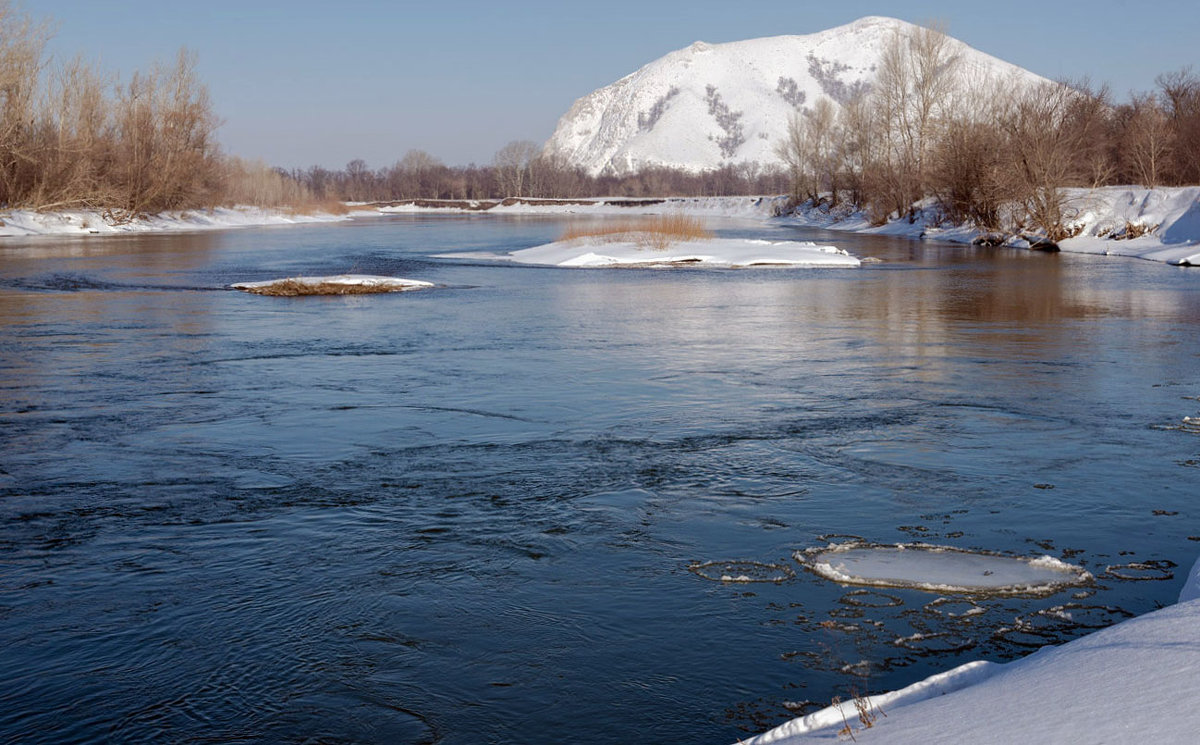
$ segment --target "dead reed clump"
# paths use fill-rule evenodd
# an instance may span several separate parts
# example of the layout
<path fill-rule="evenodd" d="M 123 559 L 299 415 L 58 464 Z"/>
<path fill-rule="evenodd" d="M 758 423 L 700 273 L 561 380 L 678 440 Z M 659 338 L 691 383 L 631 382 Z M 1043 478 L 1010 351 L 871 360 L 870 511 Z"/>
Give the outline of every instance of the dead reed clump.
<path fill-rule="evenodd" d="M 343 202 L 335 199 L 317 199 L 313 198 L 306 201 L 287 205 L 285 211 L 292 216 L 306 216 L 318 214 L 325 214 L 337 216 L 343 216 L 350 213 L 351 208 Z"/>
<path fill-rule="evenodd" d="M 250 293 L 265 296 L 288 297 L 328 295 L 349 295 L 372 294 L 402 291 L 403 287 L 385 284 L 352 284 L 329 282 L 311 283 L 289 278 L 272 283 L 268 285 L 236 288 Z"/>
<path fill-rule="evenodd" d="M 707 239 L 714 237 L 701 219 L 677 213 L 644 218 L 589 222 L 570 225 L 558 239 L 563 242 L 586 238 L 598 239 L 604 242 L 625 242 L 634 243 L 640 247 L 655 250 L 665 250 L 673 243 Z"/>

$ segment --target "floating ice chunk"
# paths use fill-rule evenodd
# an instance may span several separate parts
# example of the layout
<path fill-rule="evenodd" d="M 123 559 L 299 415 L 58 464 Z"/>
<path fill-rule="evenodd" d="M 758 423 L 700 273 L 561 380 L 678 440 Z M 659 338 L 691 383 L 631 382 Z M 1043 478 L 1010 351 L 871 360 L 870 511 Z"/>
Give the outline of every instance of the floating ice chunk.
<path fill-rule="evenodd" d="M 402 291 L 434 287 L 432 283 L 416 280 L 370 275 L 348 275 L 293 277 L 267 281 L 234 283 L 232 288 L 257 294 L 287 296 L 352 294 Z"/>
<path fill-rule="evenodd" d="M 712 561 L 708 562 L 691 564 L 688 569 L 699 576 L 714 581 L 732 583 L 779 583 L 792 579 L 795 575 L 794 571 L 786 565 L 749 561 Z"/>
<path fill-rule="evenodd" d="M 863 542 L 853 542 L 797 551 L 794 556 L 799 563 L 816 574 L 843 584 L 912 588 L 937 592 L 1040 595 L 1052 593 L 1066 586 L 1084 584 L 1092 580 L 1092 575 L 1083 569 L 1048 556 L 1029 558 L 918 543 L 876 545 Z"/>

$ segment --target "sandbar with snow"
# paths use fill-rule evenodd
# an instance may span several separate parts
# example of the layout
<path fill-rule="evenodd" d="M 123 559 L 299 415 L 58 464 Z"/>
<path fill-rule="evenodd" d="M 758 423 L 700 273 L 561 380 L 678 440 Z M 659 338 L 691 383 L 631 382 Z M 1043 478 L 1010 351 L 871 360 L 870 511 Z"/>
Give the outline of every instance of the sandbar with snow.
<path fill-rule="evenodd" d="M 436 258 L 499 260 L 534 265 L 585 268 L 702 266 L 710 267 L 737 268 L 756 266 L 818 267 L 859 267 L 860 261 L 843 250 L 810 242 L 778 241 L 732 238 L 712 238 L 674 243 L 662 250 L 625 241 L 615 242 L 592 239 L 579 239 L 557 242 L 502 254 L 479 252 L 440 254 Z"/>
<path fill-rule="evenodd" d="M 353 290 L 369 292 L 393 292 L 413 290 L 434 287 L 431 282 L 393 277 L 370 275 L 344 274 L 344 275 L 291 277 L 265 281 L 241 282 L 230 285 L 234 289 L 260 294 L 347 294 Z M 282 292 L 288 289 L 295 291 Z"/>

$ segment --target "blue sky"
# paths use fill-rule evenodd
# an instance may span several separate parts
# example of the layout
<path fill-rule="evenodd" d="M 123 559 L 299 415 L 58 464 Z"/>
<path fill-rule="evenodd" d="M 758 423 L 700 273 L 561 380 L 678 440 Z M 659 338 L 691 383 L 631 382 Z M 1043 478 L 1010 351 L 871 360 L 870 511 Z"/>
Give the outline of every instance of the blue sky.
<path fill-rule="evenodd" d="M 812 33 L 870 15 L 888 15 L 919 23 L 933 19 L 946 22 L 950 34 L 983 51 L 1052 78 L 1081 78 L 1109 84 L 1119 96 L 1153 88 L 1155 75 L 1199 63 L 1200 3 L 1166 0 L 1138 4 L 1108 0 L 1057 3 L 1046 0 L 1008 0 L 989 4 L 944 0 L 904 2 L 746 2 L 598 0 L 594 2 L 515 0 L 436 2 L 228 0 L 182 3 L 169 0 L 123 0 L 119 4 L 88 0 L 29 0 L 14 3 L 37 18 L 52 17 L 57 31 L 50 49 L 57 56 L 85 55 L 116 75 L 172 59 L 182 45 L 198 53 L 200 72 L 224 121 L 219 137 L 228 152 L 288 167 L 316 164 L 339 168 L 352 158 L 363 158 L 373 167 L 388 165 L 410 148 L 425 149 L 450 164 L 486 163 L 503 144 L 514 139 L 545 140 L 574 100 L 693 40 L 723 42 L 771 35 Z"/>

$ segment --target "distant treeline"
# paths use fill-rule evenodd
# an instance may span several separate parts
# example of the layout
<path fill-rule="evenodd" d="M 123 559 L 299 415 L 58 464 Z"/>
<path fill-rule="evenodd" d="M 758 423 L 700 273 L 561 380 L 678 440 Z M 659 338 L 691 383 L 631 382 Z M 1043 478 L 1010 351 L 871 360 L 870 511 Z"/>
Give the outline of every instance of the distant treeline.
<path fill-rule="evenodd" d="M 937 29 L 924 29 L 909 37 L 895 36 L 883 52 L 874 84 L 837 111 L 825 100 L 794 115 L 777 153 L 787 165 L 796 201 L 834 208 L 841 199 L 869 213 L 875 222 L 916 214 L 932 204 L 935 217 L 999 232 L 1042 231 L 1054 242 L 1069 235 L 1070 213 L 1063 187 L 1139 184 L 1149 187 L 1200 183 L 1200 79 L 1188 69 L 1158 77 L 1156 93 L 1134 96 L 1126 103 L 1114 103 L 1109 91 L 1084 84 L 1045 83 L 1031 86 L 1017 79 L 973 79 L 953 53 L 949 38 Z"/>
<path fill-rule="evenodd" d="M 511 197 L 553 198 L 562 199 L 611 196 L 645 197 L 783 194 L 789 187 L 789 178 L 782 168 L 767 170 L 755 164 L 730 165 L 720 169 L 696 173 L 667 168 L 648 168 L 629 175 L 593 177 L 555 157 L 542 154 L 535 143 L 520 140 L 503 147 L 489 165 L 448 166 L 426 152 L 412 149 L 393 165 L 372 171 L 363 160 L 353 160 L 342 170 L 332 170 L 318 166 L 279 172 L 319 199 L 367 202 L 417 199 L 440 200 L 481 200 Z"/>

